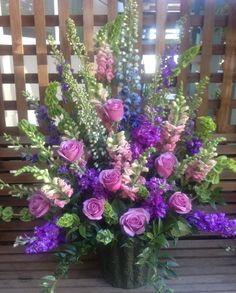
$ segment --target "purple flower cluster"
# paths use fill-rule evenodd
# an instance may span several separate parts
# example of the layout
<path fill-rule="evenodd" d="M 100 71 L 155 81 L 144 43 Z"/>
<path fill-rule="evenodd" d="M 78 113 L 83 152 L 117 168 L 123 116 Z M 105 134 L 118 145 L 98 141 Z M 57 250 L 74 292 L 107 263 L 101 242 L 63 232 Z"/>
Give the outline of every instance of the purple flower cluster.
<path fill-rule="evenodd" d="M 108 197 L 108 193 L 103 186 L 99 181 L 99 174 L 97 170 L 93 169 L 87 169 L 85 174 L 81 177 L 78 178 L 78 185 L 79 187 L 81 192 L 85 192 L 84 191 L 91 193 L 92 196 L 100 199 L 101 198 L 106 198 Z"/>
<path fill-rule="evenodd" d="M 156 126 L 144 115 L 140 115 L 140 122 L 139 126 L 133 129 L 132 134 L 133 142 L 140 145 L 143 149 L 145 149 L 152 146 L 156 146 L 160 140 L 160 134 L 161 136 L 160 128 Z"/>
<path fill-rule="evenodd" d="M 194 155 L 199 153 L 200 151 L 201 146 L 202 148 L 202 140 L 196 137 L 192 138 L 191 140 L 187 141 L 186 142 L 186 147 L 189 154 L 193 156 Z"/>
<path fill-rule="evenodd" d="M 195 211 L 189 215 L 187 219 L 190 224 L 196 227 L 198 231 L 215 233 L 227 238 L 236 236 L 236 219 L 229 219 L 226 215 L 225 213 L 209 213 L 202 211 Z"/>
<path fill-rule="evenodd" d="M 27 254 L 36 254 L 50 251 L 58 247 L 61 242 L 62 242 L 61 229 L 56 225 L 54 221 L 50 222 L 48 222 L 42 226 L 36 226 L 34 229 L 33 235 L 32 237 L 26 236 L 25 238 L 28 242 L 26 246 L 25 251 Z"/>
<path fill-rule="evenodd" d="M 143 207 L 148 210 L 148 211 L 153 219 L 156 218 L 162 218 L 166 215 L 168 207 L 167 203 L 164 201 L 163 194 L 168 191 L 172 189 L 170 185 L 166 182 L 166 179 L 161 179 L 154 177 L 153 177 L 148 181 L 146 182 L 146 186 L 150 192 L 150 196 L 148 197 L 144 203 Z"/>
<path fill-rule="evenodd" d="M 172 51 L 168 52 L 166 52 L 163 58 L 162 66 L 161 67 L 161 71 L 163 80 L 165 87 L 165 88 L 169 88 L 171 85 L 171 79 L 173 70 L 176 66 L 176 61 L 175 63 L 174 56 L 177 54 L 176 49 L 175 47 Z"/>
<path fill-rule="evenodd" d="M 48 114 L 48 110 L 46 106 L 44 105 L 39 105 L 36 110 L 36 112 L 35 110 L 36 116 L 39 126 L 46 126 L 47 129 L 46 129 L 49 133 L 48 137 L 47 135 L 46 138 L 46 143 L 50 144 L 51 145 L 59 145 L 61 140 L 60 137 L 60 133 L 59 133 L 54 121 L 50 118 Z"/>

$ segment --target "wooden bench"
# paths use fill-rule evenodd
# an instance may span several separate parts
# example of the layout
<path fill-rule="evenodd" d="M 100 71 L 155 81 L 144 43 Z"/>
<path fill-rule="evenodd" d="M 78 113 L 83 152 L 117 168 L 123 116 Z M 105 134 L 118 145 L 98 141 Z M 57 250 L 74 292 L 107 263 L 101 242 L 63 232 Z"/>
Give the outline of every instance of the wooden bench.
<path fill-rule="evenodd" d="M 175 257 L 180 266 L 176 270 L 179 278 L 169 281 L 169 285 L 174 289 L 176 293 L 187 293 L 194 292 L 198 293 L 215 292 L 227 293 L 232 292 L 236 292 L 236 252 L 226 252 L 224 247 L 236 245 L 236 240 L 220 239 L 213 235 L 200 235 L 179 241 L 177 247 L 169 249 L 170 254 Z M 15 220 L 9 223 L 0 222 L 0 293 L 30 293 L 39 292 L 39 281 L 41 277 L 53 271 L 56 264 L 54 257 L 50 254 L 44 255 L 24 256 L 22 248 L 13 248 L 12 243 L 17 235 L 22 234 L 26 231 L 30 232 L 37 221 L 30 223 L 25 223 Z M 61 281 L 57 292 L 62 293 L 72 292 L 89 293 L 116 293 L 127 292 L 126 290 L 112 288 L 102 280 L 99 268 L 99 264 L 96 256 L 85 260 L 83 264 L 73 267 L 70 272 L 69 279 Z M 20 154 L 11 149 L 7 143 L 0 137 L 0 178 L 9 183 L 25 183 L 29 184 L 33 183 L 32 177 L 26 174 L 18 177 L 14 177 L 13 171 L 27 163 L 21 160 Z M 220 211 L 227 212 L 229 215 L 236 216 L 236 175 L 230 172 L 224 172 L 220 185 L 223 189 L 223 194 L 227 205 L 219 208 Z M 219 146 L 219 154 L 226 154 L 232 158 L 236 158 L 236 134 L 226 134 L 227 142 Z M 10 197 L 6 190 L 0 191 L 1 205 L 6 206 L 10 205 L 19 208 L 26 205 L 26 201 Z M 128 292 L 133 293 L 139 292 L 146 293 L 153 292 L 152 288 L 143 288 L 135 290 L 129 290 Z M 22 142 L 28 142 L 23 137 Z"/>

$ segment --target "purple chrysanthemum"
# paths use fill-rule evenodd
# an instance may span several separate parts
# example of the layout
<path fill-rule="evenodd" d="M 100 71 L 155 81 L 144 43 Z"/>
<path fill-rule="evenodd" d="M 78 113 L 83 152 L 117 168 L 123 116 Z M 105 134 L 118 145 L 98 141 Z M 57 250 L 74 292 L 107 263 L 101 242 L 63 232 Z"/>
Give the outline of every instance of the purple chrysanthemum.
<path fill-rule="evenodd" d="M 234 237 L 236 236 L 236 219 L 229 219 L 226 215 L 225 213 L 209 213 L 202 211 L 194 211 L 194 212 L 190 214 L 187 218 L 188 222 L 192 225 L 197 228 L 198 231 L 215 233 L 227 238 Z"/>
<path fill-rule="evenodd" d="M 186 142 L 186 146 L 187 150 L 190 155 L 194 155 L 199 153 L 202 146 L 202 140 L 196 137 L 192 138 L 191 140 L 187 141 Z"/>
<path fill-rule="evenodd" d="M 27 254 L 35 254 L 47 252 L 52 250 L 58 247 L 61 241 L 62 241 L 61 230 L 55 223 L 56 222 L 52 221 L 47 223 L 42 226 L 36 226 L 34 229 L 33 235 L 34 236 L 30 237 L 26 235 L 25 238 L 28 242 L 26 246 L 25 251 Z"/>

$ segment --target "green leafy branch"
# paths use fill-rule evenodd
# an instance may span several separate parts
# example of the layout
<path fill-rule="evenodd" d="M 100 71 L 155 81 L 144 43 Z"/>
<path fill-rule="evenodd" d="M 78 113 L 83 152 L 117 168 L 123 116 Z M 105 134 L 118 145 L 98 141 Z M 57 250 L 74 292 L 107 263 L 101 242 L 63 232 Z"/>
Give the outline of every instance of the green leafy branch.
<path fill-rule="evenodd" d="M 40 169 L 36 166 L 24 166 L 16 171 L 15 176 L 18 176 L 25 173 L 31 173 L 37 180 L 42 181 L 45 183 L 50 183 L 51 181 L 50 175 L 49 174 L 48 169 L 43 169 L 45 170 Z"/>
<path fill-rule="evenodd" d="M 45 103 L 46 104 L 48 108 L 48 112 L 50 117 L 55 119 L 56 117 L 59 121 L 58 126 L 58 128 L 60 132 L 65 134 L 67 137 L 72 138 L 77 138 L 79 135 L 79 128 L 77 124 L 71 117 L 67 111 L 59 104 L 59 101 L 57 97 L 57 90 L 59 83 L 57 82 L 51 82 L 47 88 L 46 90 Z"/>
<path fill-rule="evenodd" d="M 35 187 L 31 187 L 25 186 L 21 184 L 13 185 L 15 184 L 8 184 L 3 181 L 0 178 L 0 190 L 4 190 L 2 189 L 6 188 L 11 190 L 9 192 L 11 196 L 15 197 L 24 198 L 24 197 L 26 198 L 35 191 L 38 189 Z"/>
<path fill-rule="evenodd" d="M 22 119 L 19 123 L 19 128 L 29 137 L 33 144 L 31 147 L 31 148 L 36 147 L 40 149 L 40 157 L 46 161 L 51 160 L 49 161 L 53 161 L 53 152 L 50 146 L 45 147 L 45 138 L 43 134 L 39 132 L 38 127 L 28 121 L 24 119 Z"/>
<path fill-rule="evenodd" d="M 195 46 L 194 46 L 185 51 L 179 58 L 177 66 L 173 69 L 173 76 L 176 77 L 181 73 L 182 69 L 186 68 L 194 59 L 198 54 L 201 48 L 201 45 L 197 45 Z"/>

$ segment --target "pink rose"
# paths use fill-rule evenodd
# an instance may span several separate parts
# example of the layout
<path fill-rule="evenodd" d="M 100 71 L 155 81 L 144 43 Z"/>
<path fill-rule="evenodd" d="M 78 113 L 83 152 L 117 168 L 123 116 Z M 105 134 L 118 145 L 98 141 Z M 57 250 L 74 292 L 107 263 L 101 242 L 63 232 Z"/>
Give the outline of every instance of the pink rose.
<path fill-rule="evenodd" d="M 37 218 L 39 218 L 46 214 L 50 209 L 50 203 L 49 199 L 47 199 L 46 195 L 42 192 L 35 192 L 31 197 L 29 201 L 29 210 L 31 214 Z"/>
<path fill-rule="evenodd" d="M 70 162 L 72 162 L 76 161 L 80 159 L 84 153 L 84 144 L 81 142 L 74 139 L 70 139 L 72 140 L 67 140 L 62 142 L 58 151 L 58 153 L 61 157 Z"/>
<path fill-rule="evenodd" d="M 118 99 L 109 99 L 103 106 L 106 112 L 109 117 L 110 120 L 113 121 L 117 122 L 121 121 L 124 115 L 124 106 L 122 100 Z"/>
<path fill-rule="evenodd" d="M 99 176 L 99 180 L 102 185 L 108 190 L 112 192 L 115 192 L 120 189 L 121 185 L 121 176 L 119 171 L 115 169 L 108 169 L 100 172 Z"/>
<path fill-rule="evenodd" d="M 105 202 L 104 199 L 91 198 L 83 202 L 83 212 L 86 216 L 88 219 L 93 220 L 101 220 L 104 212 L 104 206 Z"/>
<path fill-rule="evenodd" d="M 166 153 L 161 154 L 155 161 L 156 170 L 160 177 L 168 178 L 173 172 L 174 168 L 175 167 L 177 163 L 177 159 L 174 154 L 170 152 L 166 152 Z"/>
<path fill-rule="evenodd" d="M 185 214 L 189 213 L 192 209 L 192 203 L 190 198 L 185 194 L 181 192 L 175 192 L 169 199 L 169 205 L 176 213 L 181 214 Z"/>
<path fill-rule="evenodd" d="M 145 209 L 141 208 L 130 208 L 126 213 L 121 216 L 119 222 L 123 229 L 125 233 L 132 237 L 142 234 L 145 232 L 145 225 L 149 223 L 150 219 L 150 215 Z"/>

